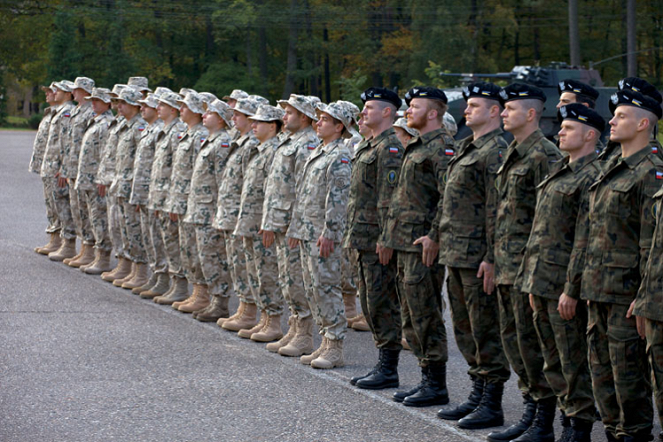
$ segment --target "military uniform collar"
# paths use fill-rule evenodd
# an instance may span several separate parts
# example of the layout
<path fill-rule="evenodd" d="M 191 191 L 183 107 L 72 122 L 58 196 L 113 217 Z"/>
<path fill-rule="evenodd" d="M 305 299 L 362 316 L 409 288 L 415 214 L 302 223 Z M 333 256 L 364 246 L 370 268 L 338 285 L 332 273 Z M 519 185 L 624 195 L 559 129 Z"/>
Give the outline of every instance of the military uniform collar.
<path fill-rule="evenodd" d="M 260 143 L 257 147 L 258 151 L 262 153 L 264 151 L 268 148 L 275 148 L 281 144 L 279 139 L 278 136 L 275 136 L 271 138 L 262 143 Z"/>
<path fill-rule="evenodd" d="M 481 148 L 486 145 L 495 138 L 503 134 L 503 131 L 500 126 L 492 131 L 485 134 L 475 140 L 471 140 L 471 144 L 478 149 L 482 149 Z"/>
<path fill-rule="evenodd" d="M 179 118 L 175 118 L 163 128 L 164 132 L 168 132 L 174 127 L 178 124 L 179 124 L 180 120 Z"/>
<path fill-rule="evenodd" d="M 635 153 L 626 158 L 620 157 L 619 156 L 618 163 L 623 163 L 631 169 L 635 168 L 638 164 L 642 162 L 651 152 L 651 145 L 648 143 L 647 145 Z"/>
<path fill-rule="evenodd" d="M 337 146 L 342 144 L 343 142 L 343 138 L 339 138 L 326 145 L 324 144 L 323 143 L 322 148 L 321 150 L 326 153 L 328 153 L 334 150 Z"/>
<path fill-rule="evenodd" d="M 413 140 L 421 140 L 421 143 L 425 145 L 427 144 L 434 139 L 440 136 L 447 131 L 444 127 L 440 128 L 432 131 L 422 135 L 421 135 Z M 411 143 L 408 144 L 412 144 L 412 141 Z"/>
<path fill-rule="evenodd" d="M 222 133 L 223 129 L 220 130 L 213 133 L 209 133 L 209 134 L 206 140 L 211 143 L 212 142 Z"/>
<path fill-rule="evenodd" d="M 381 133 L 375 137 L 370 140 L 369 141 L 370 145 L 373 146 L 377 145 L 385 139 L 393 135 L 395 135 L 395 131 L 393 127 L 393 126 L 385 130 Z"/>
<path fill-rule="evenodd" d="M 132 126 L 141 119 L 141 117 L 140 112 L 138 112 L 129 120 L 127 122 L 127 127 L 131 127 Z"/>
<path fill-rule="evenodd" d="M 590 154 L 586 155 L 575 161 L 571 162 L 570 157 L 566 157 L 562 160 L 564 167 L 568 167 L 573 173 L 576 173 L 592 162 L 598 158 L 598 154 L 593 150 Z"/>
<path fill-rule="evenodd" d="M 515 150 L 521 157 L 525 155 L 532 147 L 535 144 L 545 137 L 541 129 L 537 129 L 531 134 L 521 143 L 515 145 Z M 514 139 L 513 143 L 517 143 Z"/>
<path fill-rule="evenodd" d="M 294 141 L 296 141 L 308 136 L 315 135 L 315 131 L 311 125 L 310 125 L 305 128 L 294 133 L 295 134 L 290 134 L 289 138 L 290 138 Z"/>
<path fill-rule="evenodd" d="M 203 125 L 201 121 L 200 123 L 199 123 L 192 127 L 188 127 L 187 129 L 187 133 L 189 134 L 193 134 L 200 131 L 202 128 L 203 130 Z"/>
<path fill-rule="evenodd" d="M 96 114 L 94 117 L 95 120 L 100 119 L 103 117 L 110 116 L 112 116 L 112 112 L 109 108 L 108 110 L 104 112 L 101 114 Z"/>

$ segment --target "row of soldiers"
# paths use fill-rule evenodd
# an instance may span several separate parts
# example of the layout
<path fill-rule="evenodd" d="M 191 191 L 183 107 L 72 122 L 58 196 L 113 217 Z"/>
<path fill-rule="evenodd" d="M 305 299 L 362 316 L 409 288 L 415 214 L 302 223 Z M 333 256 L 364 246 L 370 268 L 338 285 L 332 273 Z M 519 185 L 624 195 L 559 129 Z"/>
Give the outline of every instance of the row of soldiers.
<path fill-rule="evenodd" d="M 385 88 L 371 88 L 362 93 L 363 111 L 343 100 L 325 105 L 315 98 L 294 95 L 272 107 L 263 98 L 236 91 L 224 100 L 185 89 L 179 95 L 162 87 L 143 97 L 148 81 L 137 77 L 111 91 L 91 87 L 89 79 L 54 83 L 55 106 L 36 141 L 32 168 L 42 172 L 52 242 L 37 250 L 55 260 L 70 259 L 89 274 L 109 270 L 111 248 L 117 250 L 118 266 L 102 278 L 219 325 L 285 356 L 301 356 L 301 361 L 319 369 L 343 366 L 343 341 L 348 322 L 342 287 L 354 267 L 361 306 L 379 352 L 379 361 L 369 373 L 350 379 L 358 388 L 381 389 L 399 386 L 397 364 L 404 343 L 411 347 L 421 366 L 421 383 L 411 390 L 395 392 L 393 400 L 414 407 L 448 404 L 446 376 L 447 344 L 441 295 L 445 267 L 455 340 L 468 363 L 472 389 L 467 401 L 437 414 L 470 429 L 503 425 L 502 389 L 513 368 L 526 406 L 520 422 L 487 438 L 492 441 L 552 441 L 555 410 L 561 408 L 564 440 L 589 441 L 597 406 L 609 440 L 650 440 L 652 417 L 650 372 L 660 376 L 657 292 L 659 264 L 655 228 L 663 168 L 658 147 L 649 141 L 661 113 L 661 96 L 641 78 L 625 78 L 611 101 L 610 141 L 604 149 L 599 140 L 606 122 L 592 109 L 599 93 L 589 86 L 571 80 L 560 83 L 559 148 L 545 138 L 538 126 L 546 96 L 537 88 L 517 83 L 502 89 L 489 83 L 474 83 L 465 90 L 465 120 L 473 135 L 456 143 L 445 125 L 447 96 L 433 87 L 412 88 L 406 95 L 406 120 L 395 120 L 403 100 Z M 234 292 L 240 300 L 238 311 L 228 318 L 228 297 Z M 75 129 L 86 102 L 91 102 L 94 115 Z M 282 334 L 280 319 L 285 303 L 290 311 L 288 334 Z M 324 338 L 313 352 L 313 321 Z M 75 257 L 75 236 L 82 238 L 82 251 Z M 116 102 L 120 117 L 114 119 L 109 109 Z M 515 139 L 506 144 L 502 125 Z M 67 89 L 73 92 L 77 107 L 67 100 Z M 641 337 L 647 337 L 650 364 Z M 187 281 L 195 287 L 189 296 Z"/>

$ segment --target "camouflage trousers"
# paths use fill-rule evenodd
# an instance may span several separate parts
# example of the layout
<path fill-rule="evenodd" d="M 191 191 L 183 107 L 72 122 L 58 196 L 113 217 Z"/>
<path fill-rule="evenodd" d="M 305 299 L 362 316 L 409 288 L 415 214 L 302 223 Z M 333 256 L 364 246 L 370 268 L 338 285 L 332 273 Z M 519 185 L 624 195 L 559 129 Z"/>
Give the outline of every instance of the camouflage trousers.
<path fill-rule="evenodd" d="M 301 260 L 301 256 L 298 249 L 291 249 L 288 245 L 288 241 L 284 233 L 275 232 L 275 242 L 277 258 L 279 282 L 282 293 L 292 315 L 302 318 L 310 317 L 311 313 L 304 286 Z"/>
<path fill-rule="evenodd" d="M 394 259 L 386 266 L 380 265 L 377 253 L 366 251 L 356 251 L 358 266 L 358 290 L 361 307 L 373 336 L 377 349 L 402 350 L 402 334 L 400 304 L 396 288 L 396 264 Z"/>
<path fill-rule="evenodd" d="M 168 213 L 160 211 L 157 216 L 159 230 L 163 243 L 168 265 L 168 272 L 173 276 L 182 278 L 184 277 L 180 253 L 179 238 L 179 222 L 175 222 L 171 221 Z"/>
<path fill-rule="evenodd" d="M 646 344 L 637 333 L 635 317 L 625 318 L 629 305 L 594 302 L 590 301 L 588 308 L 588 329 L 587 334 L 588 352 L 594 396 L 606 431 L 617 437 L 650 434 L 653 423 L 653 411 L 650 375 L 646 352 Z"/>
<path fill-rule="evenodd" d="M 397 273 L 397 290 L 401 305 L 402 332 L 422 367 L 438 363 L 446 363 L 448 359 L 448 352 L 446 330 L 442 310 L 441 296 L 444 273 L 444 268 L 436 263 L 429 267 L 423 265 L 421 252 L 412 252 L 396 251 Z"/>
<path fill-rule="evenodd" d="M 529 393 L 535 401 L 549 399 L 555 396 L 543 373 L 544 362 L 533 319 L 533 311 L 529 302 L 528 296 L 513 285 L 499 285 L 497 289 L 500 306 L 500 329 L 503 348 L 509 362 L 519 378 L 519 388 L 525 393 Z"/>
<path fill-rule="evenodd" d="M 504 383 L 510 378 L 510 369 L 502 345 L 495 320 L 499 311 L 497 296 L 495 293 L 488 295 L 483 289 L 483 279 L 477 277 L 477 269 L 448 267 L 447 289 L 455 338 L 458 346 L 469 366 L 468 375 L 482 379 L 489 383 Z"/>
<path fill-rule="evenodd" d="M 646 349 L 652 373 L 652 379 L 654 386 L 654 398 L 659 416 L 659 422 L 663 422 L 663 323 L 658 321 L 652 320 L 645 318 L 645 328 L 647 347 Z"/>
<path fill-rule="evenodd" d="M 121 229 L 123 249 L 125 250 L 125 254 L 133 263 L 147 263 L 147 260 L 141 227 L 140 218 L 140 213 L 136 210 L 138 206 L 129 204 L 127 199 L 122 198 L 118 198 L 118 203 L 120 207 L 121 215 Z"/>
<path fill-rule="evenodd" d="M 154 211 L 148 209 L 145 205 L 140 205 L 140 215 L 141 229 L 143 237 L 148 264 L 152 272 L 156 274 L 169 272 L 164 243 L 158 225 L 157 217 Z"/>
<path fill-rule="evenodd" d="M 69 186 L 59 187 L 57 178 L 49 178 L 54 183 L 51 185 L 54 204 L 56 208 L 57 216 L 61 224 L 60 236 L 65 239 L 76 239 L 76 234 L 75 227 L 72 216 L 69 195 Z"/>
<path fill-rule="evenodd" d="M 557 309 L 560 300 L 534 296 L 534 324 L 539 340 L 543 357 L 545 362 L 543 369 L 544 374 L 549 384 L 558 398 L 562 410 L 569 417 L 591 422 L 595 420 L 596 412 L 587 357 L 587 341 L 586 337 L 587 323 L 587 307 L 585 301 L 579 301 L 576 308 L 576 316 L 570 320 L 562 319 Z"/>
<path fill-rule="evenodd" d="M 106 197 L 109 233 L 112 245 L 117 258 L 123 257 L 129 259 L 128 252 L 125 251 L 122 239 L 122 221 L 121 223 L 122 213 L 117 196 L 110 196 L 107 189 Z"/>
<path fill-rule="evenodd" d="M 229 231 L 222 231 L 224 236 L 226 251 L 226 255 L 229 263 L 230 273 L 234 291 L 237 295 L 240 301 L 249 304 L 255 304 L 255 299 L 248 282 L 247 270 L 243 239 Z"/>
<path fill-rule="evenodd" d="M 81 199 L 84 200 L 87 208 L 94 239 L 95 248 L 104 251 L 108 252 L 112 250 L 112 244 L 110 238 L 108 227 L 107 202 L 105 197 L 100 196 L 97 189 L 82 190 L 83 194 Z"/>
<path fill-rule="evenodd" d="M 348 294 L 357 295 L 358 267 L 358 263 L 356 253 L 351 249 L 342 249 L 342 269 L 341 267 L 342 276 L 341 289 L 343 294 Z"/>
<path fill-rule="evenodd" d="M 247 274 L 249 283 L 256 303 L 261 310 L 266 312 L 269 316 L 282 315 L 284 308 L 284 301 L 278 281 L 278 269 L 276 251 L 274 245 L 268 248 L 264 247 L 262 240 L 262 236 L 254 235 L 243 237 L 245 251 Z"/>
<path fill-rule="evenodd" d="M 194 284 L 205 284 L 205 279 L 203 275 L 199 257 L 196 236 L 196 229 L 194 224 L 183 222 L 180 218 L 179 225 L 179 239 L 180 257 L 184 274 L 189 283 Z"/>
<path fill-rule="evenodd" d="M 231 279 L 229 265 L 227 259 L 223 233 L 209 225 L 203 225 L 195 224 L 198 257 L 204 279 L 209 291 L 210 295 L 219 295 L 224 297 L 228 297 L 232 294 L 229 288 L 231 284 Z"/>
<path fill-rule="evenodd" d="M 48 225 L 46 229 L 46 233 L 56 233 L 60 231 L 61 225 L 57 213 L 57 208 L 53 194 L 54 190 L 53 186 L 54 182 L 52 178 L 42 177 L 42 181 L 44 193 L 44 196 Z"/>
<path fill-rule="evenodd" d="M 306 290 L 306 295 L 312 315 L 319 328 L 319 333 L 331 340 L 341 340 L 345 338 L 347 323 L 340 282 L 341 281 L 342 251 L 340 244 L 334 244 L 334 249 L 327 258 L 320 257 L 316 242 L 308 241 L 300 241 L 300 251 L 304 283 Z"/>
<path fill-rule="evenodd" d="M 89 210 L 87 206 L 87 202 L 85 198 L 84 191 L 75 189 L 75 185 L 72 179 L 70 180 L 69 189 L 69 194 L 72 217 L 74 223 L 77 236 L 81 239 L 82 243 L 88 245 L 92 245 L 95 243 L 95 239 L 89 217 Z"/>

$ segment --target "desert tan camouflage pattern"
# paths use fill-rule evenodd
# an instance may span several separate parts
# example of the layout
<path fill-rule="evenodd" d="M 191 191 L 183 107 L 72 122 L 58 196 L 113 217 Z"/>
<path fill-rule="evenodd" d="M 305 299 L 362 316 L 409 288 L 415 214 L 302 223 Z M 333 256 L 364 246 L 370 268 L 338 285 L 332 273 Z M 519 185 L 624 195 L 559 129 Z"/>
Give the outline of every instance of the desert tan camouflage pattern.
<path fill-rule="evenodd" d="M 256 303 L 261 310 L 266 311 L 269 316 L 280 315 L 283 313 L 284 298 L 279 285 L 276 250 L 274 245 L 268 248 L 264 246 L 261 236 L 249 235 L 243 237 L 248 280 Z"/>
<path fill-rule="evenodd" d="M 109 190 L 111 194 L 120 198 L 126 199 L 127 204 L 131 194 L 131 190 L 133 178 L 135 157 L 138 145 L 148 125 L 138 112 L 131 120 L 125 122 L 119 130 L 117 134 L 118 141 L 115 156 L 116 157 L 114 178 Z M 123 95 L 128 89 L 122 91 Z"/>
<path fill-rule="evenodd" d="M 172 161 L 172 167 L 173 167 L 169 192 L 169 197 L 165 207 L 168 212 L 177 214 L 182 216 L 186 214 L 188 197 L 191 190 L 191 179 L 195 162 L 202 145 L 208 136 L 208 130 L 200 123 L 190 128 L 183 134 L 176 148 L 173 152 Z"/>
<path fill-rule="evenodd" d="M 99 167 L 98 168 L 95 183 L 110 186 L 114 180 L 116 163 L 116 153 L 119 140 L 119 132 L 126 123 L 126 119 L 121 116 L 116 116 L 109 124 L 107 138 L 100 155 Z"/>
<path fill-rule="evenodd" d="M 118 203 L 121 215 L 120 223 L 122 242 L 125 256 L 135 263 L 147 263 L 147 257 L 141 224 L 140 213 L 136 211 L 137 206 L 129 203 L 127 199 L 118 196 Z"/>
<path fill-rule="evenodd" d="M 72 101 L 61 104 L 56 110 L 51 120 L 46 143 L 46 148 L 43 159 L 41 170 L 41 177 L 55 177 L 61 170 L 67 134 L 69 129 L 71 114 L 75 105 Z"/>
<path fill-rule="evenodd" d="M 85 206 L 87 207 L 92 233 L 94 240 L 94 248 L 104 251 L 110 252 L 113 247 L 110 237 L 110 233 L 108 223 L 108 207 L 107 198 L 100 196 L 98 191 L 95 187 L 94 189 L 85 189 L 79 190 L 81 198 L 85 200 Z"/>
<path fill-rule="evenodd" d="M 30 172 L 39 174 L 40 172 L 46 149 L 51 120 L 55 112 L 53 107 L 49 107 L 44 110 L 44 113 L 42 119 L 39 125 L 33 145 L 33 150 L 28 169 Z"/>
<path fill-rule="evenodd" d="M 108 137 L 109 126 L 114 119 L 112 112 L 109 110 L 101 114 L 96 116 L 89 122 L 86 130 L 83 136 L 79 154 L 75 188 L 78 190 L 97 190 L 96 178 L 103 148 L 107 141 Z"/>
<path fill-rule="evenodd" d="M 160 211 L 166 211 L 173 166 L 173 153 L 179 143 L 183 133 L 186 131 L 186 125 L 178 118 L 176 118 L 162 128 L 157 135 L 154 157 L 150 179 L 148 201 L 147 207 L 151 210 Z"/>
<path fill-rule="evenodd" d="M 179 230 L 179 236 L 180 256 L 183 272 L 189 283 L 194 284 L 205 284 L 205 279 L 202 270 L 200 258 L 198 253 L 198 249 L 196 235 L 196 225 L 184 222 L 181 219 L 178 224 Z"/>
<path fill-rule="evenodd" d="M 158 211 L 157 219 L 159 231 L 163 242 L 168 264 L 168 272 L 173 276 L 184 277 L 181 258 L 179 232 L 179 221 L 174 222 L 170 220 L 168 213 L 163 211 Z"/>
<path fill-rule="evenodd" d="M 201 264 L 201 269 L 205 283 L 208 287 L 210 295 L 219 295 L 225 297 L 230 297 L 232 280 L 230 273 L 230 267 L 227 259 L 225 243 L 223 232 L 213 228 L 210 224 L 203 225 L 195 224 L 198 259 Z"/>
<path fill-rule="evenodd" d="M 149 190 L 155 154 L 157 136 L 161 133 L 164 124 L 162 120 L 156 120 L 154 123 L 150 124 L 143 130 L 143 134 L 138 144 L 134 160 L 132 186 L 129 201 L 132 204 L 146 206 L 149 199 Z"/>
<path fill-rule="evenodd" d="M 151 90 L 148 86 L 148 79 L 145 77 L 130 77 L 128 80 L 127 85 L 135 88 L 142 92 L 145 91 L 151 91 Z"/>
<path fill-rule="evenodd" d="M 220 230 L 223 235 L 226 249 L 226 256 L 228 261 L 233 290 L 237 295 L 240 301 L 251 304 L 255 304 L 255 299 L 249 284 L 247 273 L 246 257 L 244 247 L 243 238 L 237 236 L 226 230 Z"/>
<path fill-rule="evenodd" d="M 165 247 L 159 226 L 159 222 L 155 211 L 147 209 L 143 204 L 140 208 L 140 221 L 147 261 L 151 271 L 156 274 L 168 272 L 168 265 Z"/>

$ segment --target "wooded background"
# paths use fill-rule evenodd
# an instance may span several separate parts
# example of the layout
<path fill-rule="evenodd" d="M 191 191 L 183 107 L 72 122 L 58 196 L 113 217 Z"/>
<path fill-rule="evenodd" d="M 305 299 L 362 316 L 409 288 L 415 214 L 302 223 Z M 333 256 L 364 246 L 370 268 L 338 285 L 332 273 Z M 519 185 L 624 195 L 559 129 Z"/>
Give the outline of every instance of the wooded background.
<path fill-rule="evenodd" d="M 509 72 L 514 65 L 546 65 L 552 61 L 569 62 L 569 1 L 577 2 L 577 15 L 580 63 L 584 65 L 615 57 L 596 66 L 608 86 L 627 74 L 627 34 L 627 11 L 634 11 L 638 74 L 660 87 L 663 83 L 663 1 L 607 0 L 566 1 L 494 0 L 195 0 L 0 0 L 0 121 L 8 114 L 28 116 L 38 111 L 43 95 L 38 86 L 56 80 L 87 76 L 95 79 L 99 86 L 110 87 L 137 75 L 149 77 L 151 86 L 188 87 L 222 96 L 237 87 L 275 100 L 293 93 L 317 95 L 325 102 L 341 98 L 357 101 L 359 91 L 369 86 L 385 86 L 404 90 L 416 84 L 429 83 L 452 87 L 457 80 L 439 78 L 438 72 Z"/>

